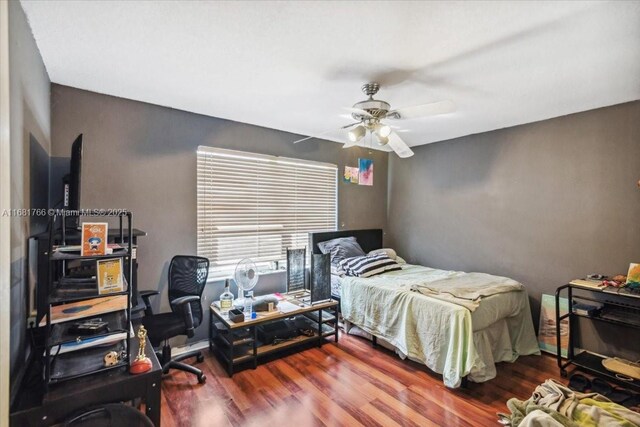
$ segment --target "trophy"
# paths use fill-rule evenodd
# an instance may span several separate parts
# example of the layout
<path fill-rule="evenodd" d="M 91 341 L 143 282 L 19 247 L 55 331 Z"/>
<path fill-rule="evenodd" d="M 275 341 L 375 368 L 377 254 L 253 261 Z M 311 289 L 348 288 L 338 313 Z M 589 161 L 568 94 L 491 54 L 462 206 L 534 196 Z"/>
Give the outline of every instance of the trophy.
<path fill-rule="evenodd" d="M 147 332 L 143 325 L 140 325 L 137 333 L 137 337 L 139 342 L 139 347 L 138 354 L 135 360 L 131 363 L 130 368 L 130 372 L 133 374 L 140 374 L 149 371 L 152 367 L 152 363 L 150 359 L 146 356 L 145 351 Z"/>

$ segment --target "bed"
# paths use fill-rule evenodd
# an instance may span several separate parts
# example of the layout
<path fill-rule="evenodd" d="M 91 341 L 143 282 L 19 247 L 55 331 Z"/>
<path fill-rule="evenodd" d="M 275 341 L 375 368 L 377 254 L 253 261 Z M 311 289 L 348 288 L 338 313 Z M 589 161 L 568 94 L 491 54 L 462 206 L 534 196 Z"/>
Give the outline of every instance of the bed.
<path fill-rule="evenodd" d="M 442 375 L 444 384 L 452 388 L 459 387 L 464 377 L 474 382 L 488 381 L 496 376 L 495 362 L 513 362 L 521 355 L 540 354 L 533 326 L 527 293 L 523 286 L 511 279 L 479 273 L 469 273 L 440 270 L 418 265 L 404 264 L 401 271 L 388 272 L 368 278 L 332 276 L 332 293 L 339 302 L 346 332 L 377 339 L 391 348 L 402 358 L 408 358 L 423 364 L 433 371 Z M 354 236 L 365 253 L 382 248 L 382 229 L 366 230 L 346 230 L 334 232 L 309 233 L 309 246 L 315 254 L 321 253 L 318 244 L 335 238 Z M 473 301 L 461 297 L 478 294 L 483 296 Z"/>

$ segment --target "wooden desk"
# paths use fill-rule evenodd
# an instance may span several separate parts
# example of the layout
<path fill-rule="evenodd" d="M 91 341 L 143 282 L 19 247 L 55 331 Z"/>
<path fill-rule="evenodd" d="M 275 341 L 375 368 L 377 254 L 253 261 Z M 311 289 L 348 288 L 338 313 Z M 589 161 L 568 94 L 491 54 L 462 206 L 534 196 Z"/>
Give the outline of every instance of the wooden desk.
<path fill-rule="evenodd" d="M 13 411 L 10 416 L 10 425 L 15 427 L 40 426 L 48 426 L 63 422 L 67 417 L 89 407 L 107 403 L 129 401 L 141 398 L 145 405 L 146 414 L 156 427 L 160 427 L 161 384 L 162 368 L 154 352 L 150 342 L 147 337 L 146 354 L 151 359 L 153 366 L 151 370 L 143 374 L 133 375 L 122 369 L 118 369 L 72 380 L 51 387 L 48 393 L 42 395 L 42 384 L 29 387 L 23 387 L 16 403 L 25 402 Z M 132 357 L 138 353 L 138 340 L 134 337 L 131 341 Z M 39 393 L 38 397 L 33 402 L 33 396 Z"/>

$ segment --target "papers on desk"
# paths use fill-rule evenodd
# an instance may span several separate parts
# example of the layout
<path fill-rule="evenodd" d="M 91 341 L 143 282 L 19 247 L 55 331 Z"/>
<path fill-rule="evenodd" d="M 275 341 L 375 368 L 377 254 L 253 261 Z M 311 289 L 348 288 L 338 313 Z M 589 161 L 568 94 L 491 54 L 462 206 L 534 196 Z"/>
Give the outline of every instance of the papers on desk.
<path fill-rule="evenodd" d="M 601 280 L 597 280 L 579 279 L 574 279 L 569 283 L 573 285 L 591 289 L 597 289 L 601 290 L 602 289 L 606 287 L 603 285 Z"/>
<path fill-rule="evenodd" d="M 281 301 L 279 301 L 278 304 L 277 308 L 280 312 L 285 314 L 288 313 L 296 311 L 301 309 L 302 307 L 299 306 L 285 300 Z"/>
<path fill-rule="evenodd" d="M 262 316 L 271 315 L 276 313 L 280 313 L 285 314 L 297 311 L 308 306 L 306 303 L 302 305 L 293 303 L 288 301 L 280 294 L 274 294 L 279 300 L 277 305 L 272 312 L 258 312 L 258 316 Z M 219 301 L 215 301 L 210 305 L 220 311 L 220 306 Z"/>

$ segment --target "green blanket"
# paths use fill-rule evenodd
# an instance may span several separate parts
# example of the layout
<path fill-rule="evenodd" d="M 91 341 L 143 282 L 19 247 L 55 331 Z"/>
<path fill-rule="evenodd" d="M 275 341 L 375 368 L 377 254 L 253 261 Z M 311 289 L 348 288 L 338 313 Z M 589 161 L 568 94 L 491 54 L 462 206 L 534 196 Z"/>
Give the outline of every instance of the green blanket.
<path fill-rule="evenodd" d="M 595 393 L 581 393 L 572 391 L 567 387 L 553 380 L 547 380 L 535 389 L 531 397 L 524 402 L 514 398 L 506 402 L 511 414 L 499 414 L 500 419 L 509 421 L 512 427 L 523 427 L 552 426 L 559 425 L 567 427 L 640 427 L 640 414 L 612 402 L 602 395 Z"/>
<path fill-rule="evenodd" d="M 483 343 L 484 352 L 479 350 L 478 343 L 474 342 L 474 322 L 488 327 L 503 319 L 508 332 L 502 335 L 509 337 L 506 346 L 513 349 L 512 353 L 501 359 L 513 361 L 520 354 L 534 354 L 539 352 L 531 318 L 527 294 L 516 281 L 512 291 L 504 292 L 504 286 L 496 295 L 489 295 L 486 302 L 487 310 L 477 309 L 473 313 L 462 305 L 410 290 L 413 286 L 446 281 L 448 290 L 458 294 L 457 289 L 463 292 L 487 293 L 482 290 L 504 278 L 476 273 L 471 274 L 439 270 L 421 266 L 405 265 L 402 271 L 391 272 L 369 278 L 345 277 L 341 279 L 341 309 L 344 318 L 369 333 L 388 341 L 404 356 L 425 364 L 432 370 L 443 375 L 444 384 L 449 387 L 459 387 L 462 377 L 469 375 L 472 380 L 484 381 L 494 375 L 493 358 L 486 354 L 488 348 L 492 347 L 490 342 Z"/>

